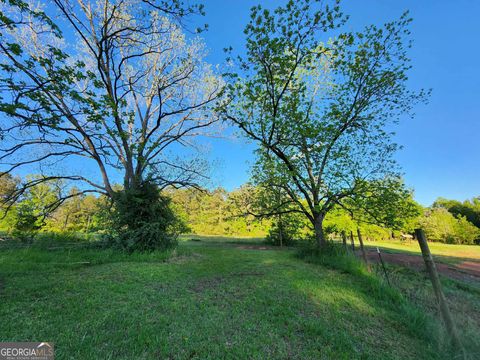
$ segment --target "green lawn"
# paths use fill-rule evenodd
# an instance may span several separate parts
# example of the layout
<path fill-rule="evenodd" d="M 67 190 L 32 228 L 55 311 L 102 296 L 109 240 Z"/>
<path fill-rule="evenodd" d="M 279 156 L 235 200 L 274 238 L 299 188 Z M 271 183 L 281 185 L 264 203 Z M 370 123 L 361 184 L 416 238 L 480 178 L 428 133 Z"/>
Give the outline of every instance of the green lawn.
<path fill-rule="evenodd" d="M 51 341 L 55 343 L 57 359 L 150 359 L 154 358 L 195 359 L 423 359 L 447 358 L 446 345 L 436 333 L 439 325 L 430 316 L 426 317 L 413 305 L 398 298 L 382 285 L 370 279 L 370 275 L 352 274 L 306 262 L 296 257 L 294 251 L 243 249 L 235 243 L 199 241 L 182 241 L 177 251 L 170 258 L 160 253 L 130 256 L 106 250 L 47 250 L 32 249 L 0 250 L 0 341 Z"/>

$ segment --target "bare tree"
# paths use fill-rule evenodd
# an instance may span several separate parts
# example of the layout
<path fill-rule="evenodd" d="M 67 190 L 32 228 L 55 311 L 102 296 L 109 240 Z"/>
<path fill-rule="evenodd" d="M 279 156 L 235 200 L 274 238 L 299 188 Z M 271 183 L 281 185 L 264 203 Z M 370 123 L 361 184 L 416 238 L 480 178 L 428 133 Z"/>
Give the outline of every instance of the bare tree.
<path fill-rule="evenodd" d="M 114 182 L 122 182 L 125 189 L 137 188 L 147 179 L 160 187 L 196 185 L 204 176 L 204 163 L 195 156 L 195 137 L 204 134 L 219 119 L 211 109 L 221 98 L 223 83 L 213 68 L 203 60 L 206 53 L 202 40 L 193 35 L 186 37 L 185 19 L 190 15 L 203 13 L 202 5 L 185 6 L 178 0 L 156 2 L 145 0 L 52 0 L 39 5 L 17 1 L 2 1 L 0 48 L 0 110 L 4 115 L 0 121 L 0 158 L 3 175 L 23 169 L 40 168 L 43 175 L 21 185 L 9 200 L 14 201 L 28 188 L 42 182 L 61 179 L 78 183 L 79 193 L 98 192 L 113 198 L 115 194 Z"/>

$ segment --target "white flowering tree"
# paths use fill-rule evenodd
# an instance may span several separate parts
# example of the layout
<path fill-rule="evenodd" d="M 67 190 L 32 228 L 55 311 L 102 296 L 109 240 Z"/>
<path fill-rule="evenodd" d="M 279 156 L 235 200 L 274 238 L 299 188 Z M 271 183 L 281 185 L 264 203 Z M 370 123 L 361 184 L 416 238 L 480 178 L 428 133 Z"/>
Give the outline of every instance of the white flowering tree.
<path fill-rule="evenodd" d="M 124 191 L 139 189 L 147 182 L 161 189 L 167 186 L 195 186 L 204 175 L 204 163 L 196 157 L 195 138 L 209 131 L 219 118 L 211 110 L 220 99 L 223 86 L 221 79 L 204 59 L 206 52 L 202 41 L 193 34 L 187 37 L 183 19 L 191 15 L 204 13 L 201 5 L 186 6 L 180 1 L 116 0 L 54 0 L 44 3 L 3 0 L 1 9 L 0 64 L 1 113 L 0 126 L 1 145 L 0 154 L 2 174 L 12 173 L 23 167 L 40 166 L 42 176 L 21 184 L 8 201 L 14 202 L 29 188 L 43 182 L 60 179 L 78 183 L 78 193 L 66 195 L 59 200 L 89 192 L 98 192 L 114 199 L 116 194 L 114 182 L 122 183 Z"/>

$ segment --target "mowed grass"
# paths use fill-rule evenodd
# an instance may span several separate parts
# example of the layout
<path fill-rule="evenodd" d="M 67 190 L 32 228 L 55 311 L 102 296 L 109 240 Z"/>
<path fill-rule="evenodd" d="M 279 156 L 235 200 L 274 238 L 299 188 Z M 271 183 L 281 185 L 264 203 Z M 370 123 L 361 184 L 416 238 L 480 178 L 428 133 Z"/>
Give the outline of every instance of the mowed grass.
<path fill-rule="evenodd" d="M 258 237 L 243 237 L 233 236 L 211 235 L 186 234 L 179 237 L 179 241 L 182 242 L 188 241 L 195 242 L 202 242 L 203 245 L 227 244 L 244 245 L 260 245 L 265 244 L 265 239 Z"/>
<path fill-rule="evenodd" d="M 172 254 L 159 253 L 127 255 L 105 250 L 74 249 L 49 251 L 38 249 L 2 250 L 0 254 L 0 341 L 50 341 L 55 343 L 56 359 L 294 359 L 426 359 L 449 358 L 445 345 L 429 332 L 431 325 L 428 318 L 380 284 L 361 274 L 353 274 L 299 260 L 291 250 L 250 250 L 235 244 L 206 243 L 204 238 L 201 242 L 184 241 Z"/>

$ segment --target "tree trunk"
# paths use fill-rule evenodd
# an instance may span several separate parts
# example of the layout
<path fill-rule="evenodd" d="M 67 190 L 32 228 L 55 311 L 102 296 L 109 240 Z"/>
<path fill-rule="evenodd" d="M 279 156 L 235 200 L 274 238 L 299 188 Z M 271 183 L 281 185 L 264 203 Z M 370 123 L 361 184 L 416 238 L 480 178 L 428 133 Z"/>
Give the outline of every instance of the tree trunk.
<path fill-rule="evenodd" d="M 368 266 L 368 263 L 366 254 L 363 243 L 362 235 L 360 229 L 361 228 L 357 228 L 357 233 L 360 246 L 361 253 L 364 261 L 367 266 Z"/>
<path fill-rule="evenodd" d="M 67 213 L 65 219 L 63 226 L 63 230 L 64 232 L 66 228 L 68 223 L 69 217 L 69 213 Z"/>
<path fill-rule="evenodd" d="M 342 231 L 341 234 L 342 238 L 343 246 L 345 250 L 346 252 L 347 250 L 347 242 L 346 235 L 345 231 Z"/>
<path fill-rule="evenodd" d="M 87 223 L 86 230 L 88 232 L 90 228 L 91 220 L 91 215 L 88 215 L 87 219 Z"/>
<path fill-rule="evenodd" d="M 325 247 L 326 243 L 325 237 L 323 229 L 323 225 L 324 215 L 322 214 L 318 214 L 314 215 L 314 225 L 315 237 L 318 249 Z"/>
<path fill-rule="evenodd" d="M 279 237 L 280 247 L 283 247 L 283 228 L 282 217 L 280 213 L 278 216 L 279 233 Z"/>

